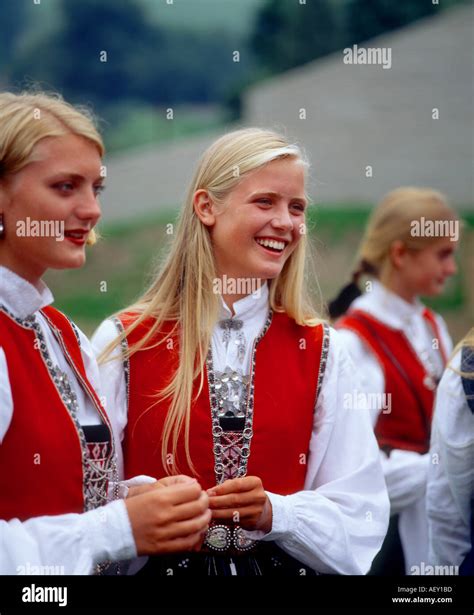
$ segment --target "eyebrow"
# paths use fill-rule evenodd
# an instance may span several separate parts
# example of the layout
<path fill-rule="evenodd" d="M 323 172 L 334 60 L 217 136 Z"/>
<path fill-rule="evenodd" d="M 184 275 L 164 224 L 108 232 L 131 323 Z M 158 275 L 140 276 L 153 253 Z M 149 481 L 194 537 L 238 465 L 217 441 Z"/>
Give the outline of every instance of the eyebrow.
<path fill-rule="evenodd" d="M 281 194 L 273 191 L 258 191 L 256 192 L 251 194 L 249 198 L 253 199 L 259 196 L 270 196 L 278 198 L 282 196 Z M 302 203 L 307 206 L 307 199 L 304 197 L 291 197 L 290 201 L 297 201 Z"/>
<path fill-rule="evenodd" d="M 87 178 L 79 174 L 65 171 L 66 172 L 60 172 L 51 177 L 51 181 L 58 181 L 67 177 L 67 178 L 71 179 L 75 181 L 87 181 Z M 97 182 L 103 183 L 105 178 L 99 175 L 94 181 L 94 183 L 99 183 Z"/>

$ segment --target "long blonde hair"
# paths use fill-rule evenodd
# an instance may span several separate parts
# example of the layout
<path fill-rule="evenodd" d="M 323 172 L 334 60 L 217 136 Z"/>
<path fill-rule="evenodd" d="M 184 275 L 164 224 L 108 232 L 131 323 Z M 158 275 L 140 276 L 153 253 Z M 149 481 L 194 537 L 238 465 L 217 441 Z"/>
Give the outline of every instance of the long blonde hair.
<path fill-rule="evenodd" d="M 200 160 L 178 220 L 176 234 L 165 262 L 158 270 L 149 288 L 135 303 L 124 311 L 136 317 L 120 336 L 103 351 L 100 362 L 106 361 L 117 346 L 149 317 L 153 318 L 153 325 L 139 341 L 127 349 L 128 358 L 143 349 L 153 348 L 167 340 L 156 338 L 165 321 L 175 321 L 171 335 L 179 331 L 179 365 L 171 381 L 158 395 L 157 400 L 171 399 L 165 424 L 162 445 L 163 467 L 169 469 L 166 459 L 170 440 L 175 461 L 179 436 L 184 427 L 186 457 L 189 465 L 193 467 L 189 451 L 189 435 L 193 382 L 200 375 L 198 396 L 204 385 L 204 367 L 212 332 L 218 317 L 219 297 L 213 290 L 213 281 L 218 277 L 209 230 L 194 212 L 193 197 L 198 189 L 206 189 L 212 202 L 223 207 L 229 194 L 247 174 L 274 160 L 291 157 L 308 166 L 303 154 L 296 145 L 289 144 L 284 137 L 272 131 L 255 128 L 248 128 L 226 134 L 211 145 Z M 269 303 L 274 311 L 285 312 L 299 324 L 313 326 L 320 321 L 305 288 L 306 234 L 303 234 L 295 249 L 286 262 L 280 274 L 270 282 Z M 172 471 L 178 472 L 176 462 Z"/>
<path fill-rule="evenodd" d="M 385 273 L 390 273 L 392 266 L 390 256 L 391 246 L 397 240 L 402 242 L 407 249 L 415 251 L 423 250 L 439 240 L 439 236 L 430 236 L 426 234 L 413 232 L 413 222 L 420 223 L 423 218 L 426 223 L 455 222 L 459 229 L 462 225 L 456 213 L 450 206 L 444 194 L 429 188 L 401 187 L 386 194 L 370 216 L 361 242 L 358 249 L 350 283 L 344 286 L 339 293 L 328 305 L 330 317 L 334 319 L 346 313 L 354 299 L 361 295 L 359 280 L 362 275 L 366 275 L 381 279 Z"/>
<path fill-rule="evenodd" d="M 459 221 L 457 215 L 448 203 L 446 197 L 440 192 L 429 188 L 407 187 L 401 187 L 388 193 L 381 201 L 373 212 L 367 225 L 365 233 L 359 248 L 357 257 L 358 265 L 365 264 L 365 268 L 376 277 L 380 277 L 385 267 L 390 266 L 390 249 L 394 241 L 399 240 L 410 250 L 421 250 L 438 241 L 439 237 L 413 233 L 413 222 L 423 219 L 427 222 Z"/>
<path fill-rule="evenodd" d="M 32 92 L 24 92 L 19 94 L 7 93 L 0 93 L 0 180 L 18 172 L 31 161 L 32 151 L 38 142 L 47 137 L 55 137 L 73 134 L 84 137 L 94 144 L 102 158 L 105 151 L 104 145 L 96 126 L 96 118 L 88 108 L 68 104 L 58 93 Z M 92 246 L 96 241 L 96 234 L 93 229 L 89 234 L 87 243 Z"/>

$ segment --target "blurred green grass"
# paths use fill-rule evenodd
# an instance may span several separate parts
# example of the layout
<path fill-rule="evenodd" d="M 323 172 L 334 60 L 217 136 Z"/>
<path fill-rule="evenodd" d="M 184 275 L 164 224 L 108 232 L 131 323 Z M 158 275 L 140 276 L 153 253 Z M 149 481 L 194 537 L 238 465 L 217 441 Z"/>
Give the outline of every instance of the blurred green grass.
<path fill-rule="evenodd" d="M 55 296 L 55 305 L 73 319 L 89 336 L 104 318 L 132 303 L 141 293 L 150 280 L 153 269 L 163 256 L 172 238 L 167 225 L 176 223 L 177 209 L 170 210 L 128 221 L 101 226 L 100 231 L 102 238 L 93 248 L 88 249 L 88 261 L 83 269 L 65 272 L 57 271 L 47 273 L 47 281 Z M 317 271 L 324 299 L 329 300 L 348 279 L 359 241 L 371 210 L 369 204 L 339 204 L 329 206 L 322 204 L 308 208 L 308 232 L 316 247 Z M 469 269 L 470 255 L 468 249 L 474 238 L 474 212 L 467 212 L 463 217 L 466 223 L 458 258 L 459 270 L 457 275 L 451 279 L 443 296 L 425 302 L 442 314 L 455 329 L 454 337 L 462 335 L 462 331 L 473 325 L 473 315 L 469 313 L 468 278 L 473 275 Z"/>

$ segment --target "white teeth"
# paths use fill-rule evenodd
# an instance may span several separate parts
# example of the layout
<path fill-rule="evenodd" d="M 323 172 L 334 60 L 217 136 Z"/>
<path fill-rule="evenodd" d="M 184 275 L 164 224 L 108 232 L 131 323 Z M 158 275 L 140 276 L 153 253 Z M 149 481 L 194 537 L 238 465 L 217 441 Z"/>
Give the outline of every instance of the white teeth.
<path fill-rule="evenodd" d="M 265 247 L 270 247 L 270 248 L 282 251 L 285 247 L 285 243 L 279 241 L 273 240 L 256 238 L 256 242 Z"/>

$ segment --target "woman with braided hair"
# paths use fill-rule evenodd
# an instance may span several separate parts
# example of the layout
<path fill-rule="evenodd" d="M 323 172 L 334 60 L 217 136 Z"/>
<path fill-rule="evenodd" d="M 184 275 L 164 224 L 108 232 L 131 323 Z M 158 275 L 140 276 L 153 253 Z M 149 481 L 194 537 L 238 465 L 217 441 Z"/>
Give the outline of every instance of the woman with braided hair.
<path fill-rule="evenodd" d="M 436 388 L 452 347 L 450 337 L 443 319 L 420 303 L 420 296 L 434 297 L 442 292 L 447 279 L 457 271 L 454 257 L 459 231 L 459 221 L 443 195 L 431 189 L 407 187 L 394 190 L 385 196 L 372 214 L 360 247 L 353 280 L 329 306 L 332 317 L 337 319 L 336 326 L 357 367 L 360 395 L 370 408 L 391 503 L 392 518 L 387 538 L 372 570 L 373 574 L 391 574 L 407 572 L 427 559 L 427 527 L 425 509 L 425 499 L 431 419 Z M 369 276 L 364 295 L 358 288 L 359 277 Z"/>

